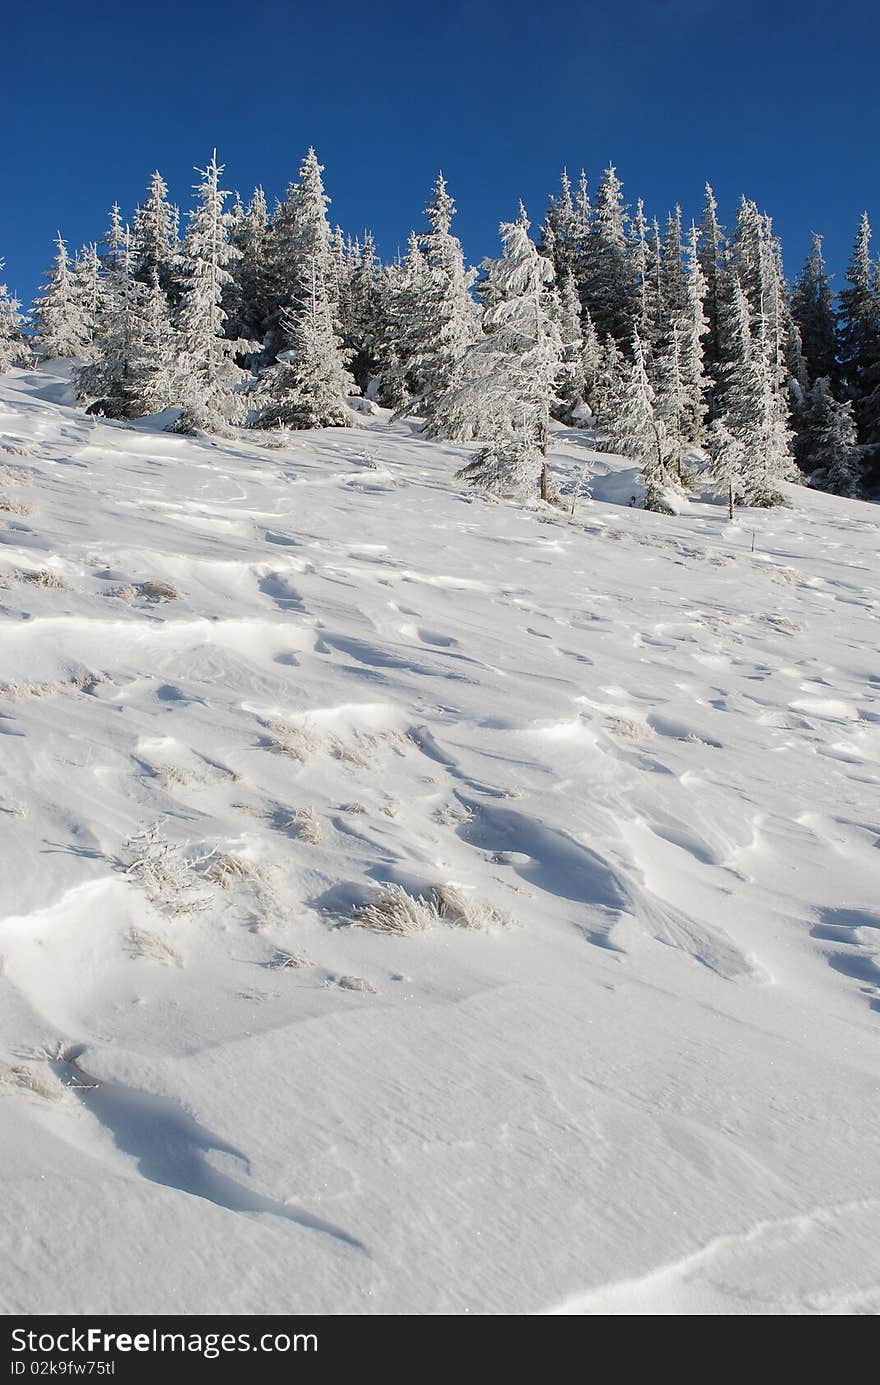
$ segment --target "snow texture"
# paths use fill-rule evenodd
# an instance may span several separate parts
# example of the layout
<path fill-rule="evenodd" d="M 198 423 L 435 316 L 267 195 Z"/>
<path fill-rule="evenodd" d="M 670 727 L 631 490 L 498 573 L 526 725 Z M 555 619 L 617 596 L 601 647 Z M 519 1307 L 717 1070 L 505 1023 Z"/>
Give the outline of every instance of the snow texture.
<path fill-rule="evenodd" d="M 587 470 L 592 498 L 565 512 L 473 498 L 452 480 L 471 450 L 427 441 L 380 409 L 351 429 L 207 439 L 88 418 L 74 407 L 68 365 L 56 362 L 1 378 L 0 538 L 0 1100 L 4 1135 L 0 1302 L 7 1313 L 656 1314 L 872 1314 L 880 1310 L 880 1035 L 878 525 L 875 507 L 789 486 L 790 507 L 737 514 L 697 493 L 677 516 L 640 511 L 633 464 L 594 452 L 588 430 L 555 429 L 549 459 L 560 483 Z"/>

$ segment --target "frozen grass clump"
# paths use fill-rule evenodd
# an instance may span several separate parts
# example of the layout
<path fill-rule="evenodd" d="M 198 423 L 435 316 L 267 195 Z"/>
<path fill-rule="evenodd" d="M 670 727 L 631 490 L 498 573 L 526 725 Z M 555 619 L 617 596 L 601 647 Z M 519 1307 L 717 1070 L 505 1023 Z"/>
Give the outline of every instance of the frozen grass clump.
<path fill-rule="evenodd" d="M 173 945 L 155 933 L 133 927 L 130 931 L 128 940 L 130 954 L 134 957 L 166 963 L 170 963 L 177 966 L 181 965 L 180 955 Z"/>
<path fill-rule="evenodd" d="M 51 1085 L 39 1075 L 23 1064 L 11 1065 L 0 1063 L 0 1089 L 5 1087 L 27 1092 L 44 1100 L 55 1101 L 60 1099 L 62 1092 L 58 1087 Z"/>
<path fill-rule="evenodd" d="M 323 829 L 320 817 L 310 805 L 296 811 L 283 823 L 284 829 L 290 832 L 299 839 L 309 844 L 318 844 L 323 838 Z"/>
<path fill-rule="evenodd" d="M 613 734 L 622 738 L 636 741 L 651 738 L 654 734 L 654 730 L 647 722 L 634 718 L 618 715 L 613 715 L 606 718 L 607 729 Z"/>
<path fill-rule="evenodd" d="M 63 589 L 67 586 L 62 577 L 47 568 L 39 570 L 19 570 L 16 574 L 17 580 L 22 583 L 42 588 L 53 589 Z"/>
<path fill-rule="evenodd" d="M 331 984 L 335 984 L 339 988 L 346 990 L 365 993 L 377 993 L 377 988 L 372 982 L 365 978 L 359 977 L 352 975 L 344 975 L 334 978 Z"/>
<path fill-rule="evenodd" d="M 0 494 L 0 511 L 20 516 L 25 516 L 32 513 L 34 507 L 27 502 L 19 500 L 4 494 Z"/>
<path fill-rule="evenodd" d="M 174 586 L 169 583 L 159 580 L 149 580 L 137 583 L 127 583 L 108 589 L 103 595 L 120 600 L 128 604 L 133 604 L 140 600 L 148 601 L 152 604 L 160 604 L 180 599 L 180 594 Z"/>
<path fill-rule="evenodd" d="M 241 857 L 225 853 L 217 856 L 203 873 L 203 878 L 224 889 L 246 880 L 258 878 L 258 871 L 254 865 Z"/>
<path fill-rule="evenodd" d="M 505 914 L 492 906 L 471 897 L 454 884 L 431 885 L 426 895 L 413 895 L 396 882 L 378 886 L 374 899 L 354 907 L 352 914 L 352 925 L 390 934 L 408 937 L 438 925 L 467 929 L 484 929 L 494 925 L 508 926 L 511 919 Z"/>

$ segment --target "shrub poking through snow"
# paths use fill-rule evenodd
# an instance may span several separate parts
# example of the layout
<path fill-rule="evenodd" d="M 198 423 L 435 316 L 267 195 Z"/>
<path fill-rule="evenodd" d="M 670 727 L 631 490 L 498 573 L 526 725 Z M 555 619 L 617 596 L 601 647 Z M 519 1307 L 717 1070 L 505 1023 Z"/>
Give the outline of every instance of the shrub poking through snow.
<path fill-rule="evenodd" d="M 201 911 L 210 906 L 211 898 L 201 887 L 204 882 L 204 874 L 197 874 L 197 868 L 212 858 L 213 852 L 193 857 L 186 855 L 186 849 L 160 836 L 162 823 L 160 820 L 144 831 L 129 838 L 125 845 L 126 853 L 132 858 L 123 865 L 124 872 L 144 889 L 150 901 L 165 913 L 175 916 Z"/>
<path fill-rule="evenodd" d="M 378 886 L 374 899 L 353 908 L 352 917 L 353 926 L 368 928 L 374 931 L 405 936 L 423 932 L 439 924 L 459 928 L 480 929 L 495 925 L 507 926 L 511 921 L 502 911 L 470 897 L 457 887 L 451 884 L 430 886 L 426 896 L 411 894 L 396 882 Z"/>

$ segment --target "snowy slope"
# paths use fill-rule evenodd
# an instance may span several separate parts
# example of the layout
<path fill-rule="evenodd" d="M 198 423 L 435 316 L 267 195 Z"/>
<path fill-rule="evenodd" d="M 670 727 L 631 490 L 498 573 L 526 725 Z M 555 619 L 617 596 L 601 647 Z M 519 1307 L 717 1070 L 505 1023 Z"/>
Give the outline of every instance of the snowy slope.
<path fill-rule="evenodd" d="M 880 1310 L 880 773 L 878 510 L 798 489 L 791 511 L 747 513 L 734 525 L 709 501 L 671 519 L 627 508 L 634 477 L 613 459 L 597 458 L 596 502 L 570 517 L 470 499 L 450 479 L 464 452 L 372 419 L 362 429 L 213 443 L 85 419 L 70 403 L 62 367 L 0 379 L 0 832 L 0 1105 L 4 1134 L 0 1295 L 5 1311 L 256 1313 L 870 1313 Z M 474 929 L 444 921 L 408 937 L 351 926 L 380 881 L 426 896 L 443 884 L 492 909 Z M 554 462 L 569 468 L 589 457 L 587 435 L 560 432 Z M 125 843 L 155 826 L 153 846 Z"/>

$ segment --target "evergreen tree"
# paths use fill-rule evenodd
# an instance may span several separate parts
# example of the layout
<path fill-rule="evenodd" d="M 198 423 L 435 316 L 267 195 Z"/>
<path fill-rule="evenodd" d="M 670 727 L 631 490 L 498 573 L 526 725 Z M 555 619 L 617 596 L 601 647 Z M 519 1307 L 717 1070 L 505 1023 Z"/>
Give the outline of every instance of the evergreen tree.
<path fill-rule="evenodd" d="M 700 266 L 706 285 L 705 310 L 708 327 L 705 345 L 706 364 L 710 372 L 716 371 L 721 362 L 720 319 L 723 302 L 722 278 L 725 246 L 724 233 L 717 217 L 717 203 L 711 186 L 707 183 L 705 187 L 705 199 L 703 215 L 698 232 L 698 241 Z"/>
<path fill-rule="evenodd" d="M 635 289 L 635 328 L 643 342 L 649 342 L 652 338 L 659 314 L 654 292 L 655 287 L 652 276 L 652 257 L 649 241 L 648 223 L 645 217 L 643 200 L 639 197 L 635 214 L 631 223 L 631 260 Z"/>
<path fill-rule="evenodd" d="M 726 429 L 739 445 L 743 460 L 742 490 L 745 501 L 751 505 L 768 506 L 786 502 L 779 488 L 779 481 L 796 479 L 791 448 L 791 434 L 788 424 L 786 400 L 774 378 L 772 349 L 767 337 L 766 319 L 759 317 L 753 331 L 752 315 L 745 291 L 738 278 L 734 278 L 732 296 L 722 324 L 728 351 L 728 363 L 725 369 L 722 420 Z"/>
<path fill-rule="evenodd" d="M 330 201 L 325 191 L 322 176 L 324 168 L 319 162 L 314 149 L 310 147 L 300 167 L 297 180 L 289 186 L 285 198 L 276 208 L 266 248 L 266 269 L 271 307 L 267 347 L 271 356 L 283 347 L 285 337 L 280 325 L 282 314 L 291 309 L 296 312 L 304 297 L 308 297 L 313 265 L 316 275 L 331 298 L 333 315 L 336 323 L 335 277 L 331 252 L 331 230 L 326 211 Z"/>
<path fill-rule="evenodd" d="M 717 418 L 710 425 L 708 444 L 710 474 L 727 498 L 729 519 L 734 519 L 734 507 L 745 499 L 746 493 L 745 477 L 748 467 L 748 461 L 742 444 L 728 429 L 723 419 Z"/>
<path fill-rule="evenodd" d="M 169 288 L 173 277 L 171 259 L 173 212 L 167 198 L 167 185 L 158 171 L 153 171 L 144 205 L 136 210 L 130 235 L 134 277 L 147 285 L 155 277 L 164 288 Z"/>
<path fill-rule="evenodd" d="M 811 251 L 794 286 L 791 302 L 793 316 L 799 330 L 802 348 L 808 370 L 814 380 L 825 377 L 833 383 L 839 379 L 835 315 L 833 298 L 825 268 L 822 236 L 813 233 Z"/>
<path fill-rule="evenodd" d="M 265 400 L 254 426 L 265 428 L 281 426 L 302 429 L 330 426 L 345 426 L 349 420 L 343 397 L 353 392 L 354 382 L 343 366 L 340 341 L 335 333 L 330 303 L 318 256 L 312 256 L 310 282 L 300 302 L 282 318 L 282 327 L 291 346 L 279 354 L 276 364 L 267 371 L 261 382 L 259 393 Z"/>
<path fill-rule="evenodd" d="M 419 370 L 421 338 L 420 302 L 427 292 L 428 269 L 415 232 L 409 236 L 407 255 L 386 270 L 379 287 L 378 313 L 380 324 L 377 341 L 379 400 L 399 415 L 405 412 L 411 401 L 423 392 L 424 382 Z"/>
<path fill-rule="evenodd" d="M 239 252 L 239 257 L 230 267 L 234 282 L 224 304 L 229 317 L 228 326 L 229 334 L 250 340 L 262 341 L 272 309 L 269 289 L 268 252 L 269 228 L 266 201 L 262 187 L 257 186 L 254 190 L 248 206 L 231 231 L 231 242 Z"/>
<path fill-rule="evenodd" d="M 102 269 L 96 245 L 92 243 L 83 247 L 72 268 L 74 287 L 82 312 L 87 336 L 83 349 L 84 354 L 91 356 L 94 348 L 106 327 L 107 298 L 103 281 Z"/>
<path fill-rule="evenodd" d="M 627 457 L 639 465 L 645 489 L 645 508 L 667 513 L 671 508 L 665 494 L 679 487 L 674 454 L 665 424 L 656 409 L 656 396 L 648 375 L 642 343 L 637 333 L 633 335 L 630 365 L 616 371 L 616 379 L 606 397 L 600 421 L 604 435 L 599 445 L 601 449 Z"/>
<path fill-rule="evenodd" d="M 598 409 L 598 394 L 600 377 L 602 366 L 602 349 L 591 317 L 588 311 L 582 313 L 582 351 L 583 395 L 584 402 L 595 415 Z"/>
<path fill-rule="evenodd" d="M 89 344 L 90 333 L 64 241 L 59 233 L 56 239 L 56 257 L 43 288 L 43 294 L 35 299 L 34 315 L 43 354 L 48 359 L 80 356 Z"/>
<path fill-rule="evenodd" d="M 612 165 L 606 170 L 598 187 L 586 253 L 585 279 L 583 285 L 584 306 L 588 309 L 600 336 L 611 333 L 621 346 L 630 341 L 636 314 L 636 288 L 626 232 L 626 218 L 621 184 Z"/>
<path fill-rule="evenodd" d="M 455 205 L 441 172 L 437 179 L 426 212 L 431 230 L 419 240 L 427 271 L 418 308 L 417 329 L 419 333 L 413 358 L 421 381 L 421 396 L 415 407 L 428 419 L 428 432 L 443 436 L 444 421 L 438 406 L 441 398 L 458 380 L 465 353 L 477 338 L 480 330 L 477 309 L 470 292 L 476 274 L 466 269 L 460 242 L 450 231 Z"/>
<path fill-rule="evenodd" d="M 113 418 L 136 418 L 160 411 L 173 401 L 177 343 L 171 324 L 167 300 L 155 268 L 148 283 L 144 284 L 134 274 L 135 257 L 127 241 L 115 255 L 115 267 L 108 272 L 101 287 L 102 307 L 102 331 L 94 341 L 90 361 L 75 372 L 74 379 L 80 397 L 89 400 L 89 411 Z"/>
<path fill-rule="evenodd" d="M 843 383 L 849 398 L 853 401 L 860 442 L 869 450 L 868 455 L 876 451 L 880 438 L 880 286 L 877 269 L 871 257 L 871 226 L 866 212 L 862 217 L 852 257 L 846 273 L 847 287 L 841 291 L 839 298 L 840 328 L 840 354 Z"/>
<path fill-rule="evenodd" d="M 226 314 L 222 306 L 223 295 L 232 279 L 227 266 L 241 254 L 228 240 L 228 220 L 222 205 L 229 194 L 219 187 L 223 168 L 217 164 L 215 150 L 206 169 L 197 169 L 202 181 L 195 187 L 199 203 L 190 214 L 188 230 L 181 251 L 181 298 L 175 322 L 180 348 L 179 365 L 175 382 L 175 402 L 184 408 L 177 427 L 178 431 L 221 431 L 237 412 L 233 392 L 239 373 L 232 361 L 236 344 L 223 336 Z"/>
<path fill-rule="evenodd" d="M 104 308 L 102 333 L 93 343 L 89 361 L 74 372 L 74 383 L 80 398 L 89 401 L 89 411 L 113 418 L 128 418 L 138 416 L 136 381 L 136 362 L 141 339 L 141 309 L 145 287 L 134 279 L 133 262 L 127 230 L 123 230 L 120 244 L 114 245 L 112 267 L 106 271 L 103 288 Z"/>
<path fill-rule="evenodd" d="M 522 204 L 516 222 L 501 223 L 502 258 L 485 264 L 491 288 L 484 314 L 484 334 L 471 346 L 465 358 L 461 378 L 440 402 L 447 436 L 463 439 L 480 437 L 485 444 L 458 474 L 474 486 L 508 496 L 551 498 L 546 456 L 549 440 L 549 403 L 561 363 L 562 345 L 554 316 L 553 268 L 528 236 L 529 222 Z"/>
<path fill-rule="evenodd" d="M 561 175 L 559 194 L 550 196 L 541 238 L 541 251 L 548 256 L 553 264 L 557 283 L 562 283 L 568 275 L 576 279 L 579 268 L 582 249 L 582 219 L 576 208 L 571 183 L 565 168 Z"/>
<path fill-rule="evenodd" d="M 116 268 L 119 259 L 128 255 L 129 232 L 124 223 L 119 205 L 115 201 L 111 208 L 108 228 L 100 242 L 101 248 L 100 257 L 103 267 L 109 272 Z"/>
<path fill-rule="evenodd" d="M 858 497 L 860 487 L 859 449 L 857 445 L 856 428 L 851 401 L 841 403 L 834 398 L 828 377 L 820 377 L 813 385 L 807 400 L 804 434 L 806 453 L 806 469 L 811 472 L 811 483 L 837 494 L 852 497 Z"/>
<path fill-rule="evenodd" d="M 358 246 L 349 283 L 348 306 L 348 321 L 342 345 L 350 354 L 350 368 L 357 387 L 366 392 L 380 368 L 379 344 L 381 333 L 381 296 L 379 284 L 379 267 L 372 235 L 367 232 L 362 245 Z"/>
<path fill-rule="evenodd" d="M 0 283 L 0 374 L 15 366 L 25 366 L 31 363 L 31 353 L 23 334 L 23 318 L 21 314 L 19 301 L 10 295 L 5 283 Z M 0 259 L 0 272 L 5 262 Z"/>
<path fill-rule="evenodd" d="M 573 276 L 569 273 L 562 282 L 558 296 L 556 312 L 561 345 L 561 363 L 555 386 L 555 412 L 563 421 L 571 421 L 574 409 L 585 401 L 587 387 L 585 345 L 581 322 L 581 308 Z M 592 351 L 596 336 L 593 331 Z"/>

